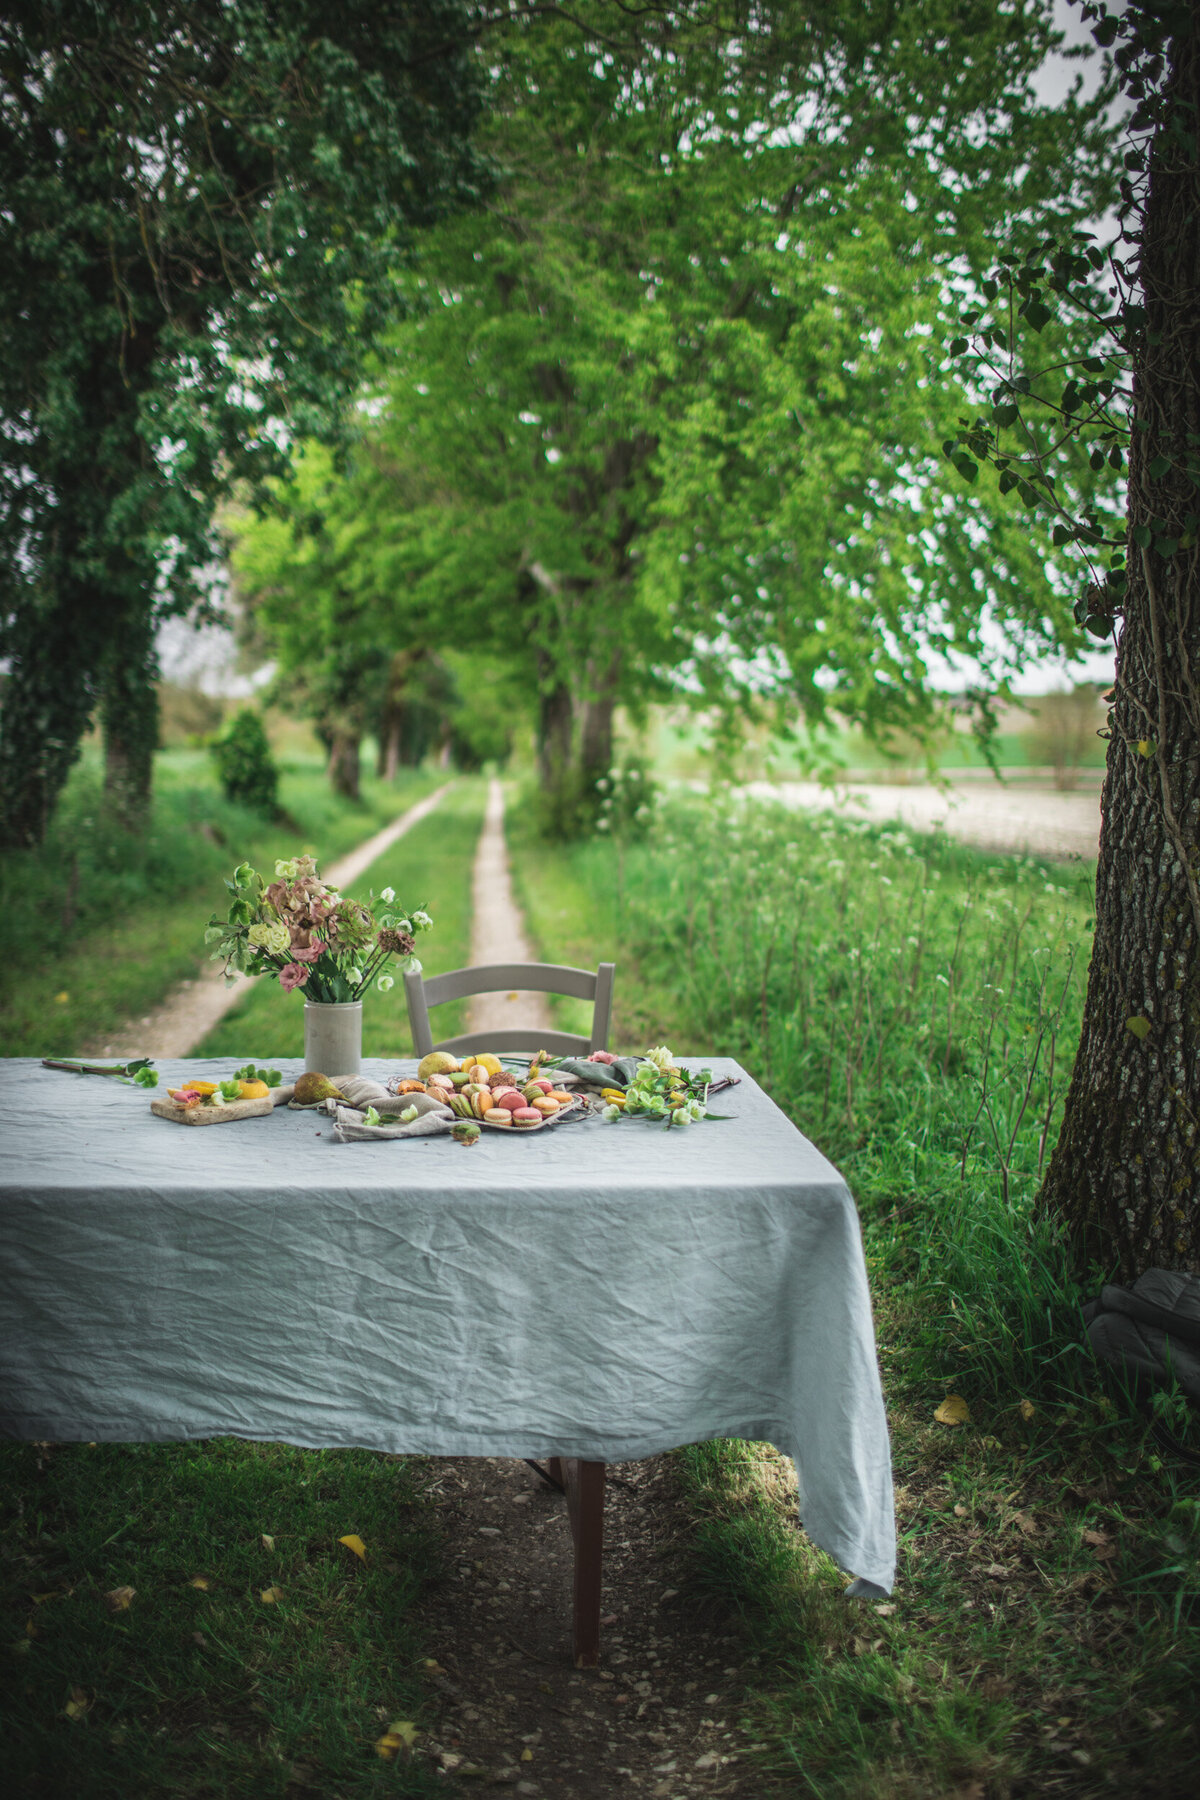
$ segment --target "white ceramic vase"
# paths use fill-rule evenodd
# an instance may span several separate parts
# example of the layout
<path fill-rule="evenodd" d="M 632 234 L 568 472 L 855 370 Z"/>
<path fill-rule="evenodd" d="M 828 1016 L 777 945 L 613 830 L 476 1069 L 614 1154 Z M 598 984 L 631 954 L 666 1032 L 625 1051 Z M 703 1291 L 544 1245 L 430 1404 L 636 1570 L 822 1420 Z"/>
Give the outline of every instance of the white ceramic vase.
<path fill-rule="evenodd" d="M 340 1003 L 304 1002 L 305 1050 L 305 1071 L 322 1073 L 331 1078 L 360 1073 L 362 1048 L 362 1002 Z"/>

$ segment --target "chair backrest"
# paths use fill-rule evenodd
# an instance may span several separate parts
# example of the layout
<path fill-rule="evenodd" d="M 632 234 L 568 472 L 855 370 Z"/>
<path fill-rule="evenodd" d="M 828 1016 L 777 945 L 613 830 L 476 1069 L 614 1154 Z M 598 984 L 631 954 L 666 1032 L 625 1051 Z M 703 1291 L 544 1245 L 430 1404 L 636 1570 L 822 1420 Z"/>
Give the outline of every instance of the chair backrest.
<path fill-rule="evenodd" d="M 600 963 L 595 973 L 569 966 L 537 963 L 513 963 L 460 969 L 427 979 L 420 972 L 404 975 L 405 990 L 414 1047 L 418 1058 L 437 1048 L 451 1053 L 469 1047 L 482 1051 L 535 1051 L 543 1048 L 557 1054 L 588 1053 L 608 1048 L 615 970 L 614 963 Z M 428 1008 L 479 994 L 515 990 L 558 994 L 594 1001 L 591 1035 L 516 1027 L 462 1035 L 434 1043 Z"/>

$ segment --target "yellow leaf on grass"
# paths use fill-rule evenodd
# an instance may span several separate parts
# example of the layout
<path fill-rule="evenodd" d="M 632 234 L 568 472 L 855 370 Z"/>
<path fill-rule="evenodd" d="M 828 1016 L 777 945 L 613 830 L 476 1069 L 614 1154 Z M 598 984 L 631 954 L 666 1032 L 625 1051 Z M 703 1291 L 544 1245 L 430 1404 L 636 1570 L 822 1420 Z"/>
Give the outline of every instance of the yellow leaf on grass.
<path fill-rule="evenodd" d="M 402 1740 L 394 1734 L 388 1732 L 375 1741 L 376 1755 L 385 1760 L 392 1760 L 402 1745 Z"/>
<path fill-rule="evenodd" d="M 264 1604 L 276 1604 L 283 1596 L 283 1590 L 277 1586 L 272 1586 L 260 1591 L 260 1598 Z"/>
<path fill-rule="evenodd" d="M 970 1417 L 969 1407 L 964 1398 L 956 1394 L 949 1394 L 935 1412 L 934 1417 L 937 1422 L 949 1426 L 957 1426 L 968 1421 Z"/>
<path fill-rule="evenodd" d="M 352 1533 L 339 1538 L 338 1542 L 348 1548 L 359 1558 L 365 1560 L 365 1553 L 366 1547 L 361 1537 Z"/>
<path fill-rule="evenodd" d="M 533 1752 L 531 1748 L 527 1747 L 522 1751 L 520 1760 L 523 1762 L 531 1762 L 533 1759 Z"/>
<path fill-rule="evenodd" d="M 1027 1399 L 1023 1399 L 1020 1403 L 1019 1409 L 1021 1416 L 1025 1421 L 1029 1421 L 1035 1415 L 1036 1409 L 1033 1403 Z"/>
<path fill-rule="evenodd" d="M 130 1586 L 121 1586 L 105 1593 L 105 1601 L 111 1611 L 116 1613 L 128 1610 L 137 1590 Z"/>
<path fill-rule="evenodd" d="M 269 1552 L 273 1552 L 275 1548 L 275 1540 L 273 1536 L 265 1533 L 261 1535 L 261 1542 L 264 1548 Z"/>
<path fill-rule="evenodd" d="M 64 1005 L 68 1003 L 70 998 L 69 993 L 64 990 L 54 996 L 55 1004 Z"/>
<path fill-rule="evenodd" d="M 84 1688 L 72 1687 L 71 1696 L 64 1709 L 64 1714 L 68 1719 L 77 1720 L 85 1716 L 91 1706 L 92 1702 Z"/>
<path fill-rule="evenodd" d="M 209 1579 L 202 1576 L 197 1576 L 190 1581 L 188 1585 L 196 1589 L 203 1591 L 208 1591 L 210 1587 L 210 1583 Z"/>
<path fill-rule="evenodd" d="M 394 1720 L 389 1724 L 388 1735 L 397 1737 L 407 1747 L 411 1748 L 419 1734 L 418 1729 L 410 1720 Z"/>

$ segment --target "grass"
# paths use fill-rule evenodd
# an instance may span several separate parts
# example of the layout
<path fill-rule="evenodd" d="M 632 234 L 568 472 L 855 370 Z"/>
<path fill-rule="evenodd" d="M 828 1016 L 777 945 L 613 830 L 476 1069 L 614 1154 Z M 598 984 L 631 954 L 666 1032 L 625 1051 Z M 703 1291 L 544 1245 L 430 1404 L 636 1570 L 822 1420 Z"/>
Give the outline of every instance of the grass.
<path fill-rule="evenodd" d="M 898 1589 L 889 1603 L 846 1602 L 839 1572 L 798 1533 L 786 1467 L 768 1446 L 722 1443 L 691 1447 L 679 1460 L 696 1527 L 695 1590 L 739 1611 L 766 1671 L 745 1704 L 766 1767 L 821 1800 L 915 1800 L 950 1794 L 996 1800 L 1027 1794 L 1189 1794 L 1200 1780 L 1195 1691 L 1200 1664 L 1200 1511 L 1185 1472 L 1153 1451 L 1144 1419 L 1100 1378 L 1083 1342 L 1080 1302 L 1099 1288 L 1101 1272 L 1075 1270 L 1059 1228 L 1033 1211 L 1040 1170 L 1054 1137 L 1078 1032 L 1090 926 L 1092 868 L 990 856 L 907 832 L 760 807 L 670 806 L 645 844 L 596 840 L 553 853 L 513 823 L 514 872 L 540 952 L 553 960 L 618 960 L 615 1047 L 636 1051 L 665 1040 L 680 1054 L 734 1054 L 845 1173 L 860 1206 L 892 1436 L 900 1543 Z M 933 1417 L 949 1392 L 968 1401 L 970 1420 L 953 1429 Z M 1198 1437 L 1177 1399 L 1165 1397 L 1175 1427 Z"/>
<path fill-rule="evenodd" d="M 480 779 L 461 779 L 439 805 L 385 853 L 350 891 L 361 893 L 391 884 L 405 904 L 428 902 L 436 927 L 418 943 L 423 966 L 429 975 L 464 965 L 469 959 L 473 862 L 487 793 Z M 195 1056 L 248 1058 L 255 1060 L 303 1055 L 303 1007 L 299 995 L 285 993 L 275 981 L 260 980 L 195 1049 Z M 399 1057 L 413 1054 L 401 981 L 386 995 L 373 991 L 364 999 L 362 1048 L 366 1056 Z M 433 1015 L 437 1036 L 450 1036 L 465 1028 L 466 1002 L 441 1008 Z"/>
<path fill-rule="evenodd" d="M 373 1746 L 395 1718 L 411 1719 L 420 1702 L 420 1646 L 412 1615 L 422 1571 L 436 1563 L 436 1544 L 421 1495 L 420 1464 L 364 1452 L 322 1452 L 216 1440 L 182 1447 L 5 1445 L 0 1448 L 0 1499 L 5 1519 L 3 1571 L 8 1701 L 3 1756 L 11 1794 L 55 1800 L 109 1796 L 281 1800 L 307 1792 L 337 1797 L 428 1793 L 433 1785 L 414 1766 L 381 1761 Z M 337 1541 L 353 1532 L 367 1545 L 365 1562 Z"/>
<path fill-rule="evenodd" d="M 6 922 L 6 955 L 0 977 L 0 1053 L 11 1056 L 75 1054 L 112 1033 L 122 1019 L 145 1015 L 177 981 L 194 976 L 204 959 L 203 927 L 223 896 L 222 880 L 241 859 L 265 863 L 308 847 L 326 863 L 350 849 L 437 785 L 437 775 L 406 771 L 395 784 L 364 777 L 361 804 L 353 805 L 333 796 L 318 759 L 297 755 L 284 762 L 279 798 L 294 824 L 273 823 L 222 798 L 206 752 L 174 749 L 157 756 L 153 813 L 147 832 L 136 836 L 116 828 L 103 809 L 101 771 L 95 756 L 86 757 L 74 774 L 42 848 L 8 855 L 0 869 L 0 902 Z"/>

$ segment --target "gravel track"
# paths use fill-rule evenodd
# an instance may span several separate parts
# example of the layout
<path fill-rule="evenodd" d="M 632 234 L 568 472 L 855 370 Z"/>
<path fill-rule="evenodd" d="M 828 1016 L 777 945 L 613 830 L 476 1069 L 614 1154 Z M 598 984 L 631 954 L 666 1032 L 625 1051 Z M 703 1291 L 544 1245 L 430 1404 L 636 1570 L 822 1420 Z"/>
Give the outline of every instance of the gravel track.
<path fill-rule="evenodd" d="M 944 831 L 947 835 L 989 850 L 1067 859 L 1096 857 L 1100 825 L 1099 789 L 1067 793 L 989 782 L 960 782 L 943 791 L 935 787 L 856 783 L 830 789 L 808 782 L 755 782 L 741 790 L 755 798 L 776 799 L 791 807 L 832 811 L 879 821 L 896 820 L 919 832 Z"/>

